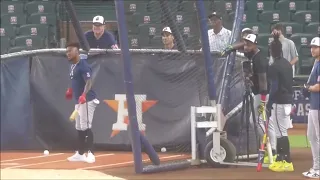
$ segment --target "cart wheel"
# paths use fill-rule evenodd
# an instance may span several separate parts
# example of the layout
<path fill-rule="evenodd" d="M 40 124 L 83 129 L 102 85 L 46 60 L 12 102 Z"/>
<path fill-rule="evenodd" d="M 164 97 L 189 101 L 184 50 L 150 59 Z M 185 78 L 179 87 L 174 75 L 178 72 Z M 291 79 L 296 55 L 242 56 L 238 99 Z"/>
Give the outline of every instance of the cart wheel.
<path fill-rule="evenodd" d="M 208 142 L 205 148 L 205 156 L 208 164 L 214 167 L 228 167 L 225 165 L 220 164 L 220 162 L 234 162 L 236 155 L 236 149 L 232 142 L 227 139 L 223 138 L 220 138 L 220 152 L 219 154 L 214 152 L 213 145 L 213 141 Z"/>

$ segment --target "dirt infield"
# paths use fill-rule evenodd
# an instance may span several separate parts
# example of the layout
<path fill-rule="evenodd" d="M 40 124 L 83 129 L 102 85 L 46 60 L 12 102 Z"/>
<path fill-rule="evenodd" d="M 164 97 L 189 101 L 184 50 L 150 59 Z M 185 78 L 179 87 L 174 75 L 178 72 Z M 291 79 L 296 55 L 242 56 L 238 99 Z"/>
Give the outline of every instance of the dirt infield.
<path fill-rule="evenodd" d="M 256 172 L 254 167 L 236 167 L 213 169 L 215 168 L 204 168 L 194 167 L 184 170 L 145 175 L 137 175 L 134 173 L 132 153 L 108 152 L 96 152 L 96 163 L 91 164 L 83 163 L 75 163 L 67 162 L 66 158 L 73 154 L 69 152 L 50 152 L 50 156 L 43 156 L 41 152 L 1 152 L 1 179 L 31 179 L 126 179 L 210 179 L 288 179 L 292 180 L 297 179 L 304 179 L 301 174 L 304 171 L 311 167 L 311 153 L 309 148 L 296 148 L 292 150 L 292 156 L 295 168 L 295 172 L 289 173 L 276 173 L 264 168 L 262 172 Z M 159 155 L 162 162 L 180 159 L 190 159 L 190 154 L 176 154 L 160 153 Z M 294 135 L 305 135 L 305 128 L 296 128 L 289 131 L 289 134 Z M 143 155 L 144 162 L 148 162 L 147 156 Z"/>

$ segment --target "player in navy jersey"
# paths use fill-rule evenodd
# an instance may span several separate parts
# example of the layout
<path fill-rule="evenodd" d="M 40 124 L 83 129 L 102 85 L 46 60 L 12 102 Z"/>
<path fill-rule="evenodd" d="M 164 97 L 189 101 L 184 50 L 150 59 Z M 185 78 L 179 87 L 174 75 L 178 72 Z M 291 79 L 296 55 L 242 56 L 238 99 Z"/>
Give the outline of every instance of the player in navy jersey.
<path fill-rule="evenodd" d="M 95 157 L 93 151 L 93 134 L 91 130 L 93 117 L 95 109 L 99 102 L 94 91 L 92 89 L 92 71 L 90 66 L 85 59 L 80 59 L 80 55 L 79 50 L 80 47 L 78 43 L 67 44 L 66 54 L 68 59 L 71 64 L 70 69 L 70 73 L 71 87 L 68 88 L 66 92 L 66 99 L 71 100 L 72 96 L 75 101 L 75 108 L 78 112 L 78 115 L 75 120 L 75 127 L 78 133 L 78 145 L 76 153 L 72 156 L 67 159 L 70 161 L 81 161 L 91 163 L 95 162 Z M 85 151 L 88 151 L 87 156 L 85 155 Z"/>
<path fill-rule="evenodd" d="M 310 178 L 319 179 L 320 175 L 320 154 L 319 150 L 320 142 L 320 114 L 320 37 L 314 37 L 311 42 L 311 55 L 315 58 L 315 62 L 307 83 L 304 87 L 304 91 L 303 93 L 305 97 L 309 97 L 310 102 L 310 106 L 308 116 L 308 122 L 307 135 L 310 142 L 313 159 L 313 164 L 312 168 L 308 171 L 303 173 L 304 176 Z"/>
<path fill-rule="evenodd" d="M 103 17 L 101 16 L 95 16 L 93 19 L 93 25 L 92 30 L 86 32 L 85 35 L 85 36 L 88 41 L 90 48 L 107 49 L 119 49 L 113 34 L 105 30 L 105 22 Z"/>

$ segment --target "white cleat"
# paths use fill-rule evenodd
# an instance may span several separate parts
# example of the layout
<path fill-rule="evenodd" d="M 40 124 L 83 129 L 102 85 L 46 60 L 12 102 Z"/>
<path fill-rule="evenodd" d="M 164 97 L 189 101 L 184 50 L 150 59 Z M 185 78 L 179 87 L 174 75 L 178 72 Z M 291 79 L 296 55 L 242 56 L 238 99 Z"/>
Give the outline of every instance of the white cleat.
<path fill-rule="evenodd" d="M 311 168 L 308 172 L 301 173 L 306 177 L 315 179 L 319 179 L 320 177 L 320 170 L 315 170 Z"/>
<path fill-rule="evenodd" d="M 85 162 L 90 163 L 94 163 L 95 162 L 95 158 L 94 154 L 89 151 L 88 152 L 87 157 L 87 161 Z"/>
<path fill-rule="evenodd" d="M 73 162 L 86 162 L 87 160 L 86 156 L 84 155 L 86 154 L 80 155 L 77 150 L 76 153 L 72 156 L 67 158 L 68 161 Z"/>

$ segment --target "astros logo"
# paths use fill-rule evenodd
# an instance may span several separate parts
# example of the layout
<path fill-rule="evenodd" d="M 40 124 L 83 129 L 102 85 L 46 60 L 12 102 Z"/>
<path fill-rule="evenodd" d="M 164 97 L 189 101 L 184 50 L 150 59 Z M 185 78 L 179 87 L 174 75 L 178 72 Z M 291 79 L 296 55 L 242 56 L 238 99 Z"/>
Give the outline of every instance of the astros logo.
<path fill-rule="evenodd" d="M 105 103 L 112 109 L 116 112 L 117 112 L 117 119 L 116 123 L 113 124 L 111 137 L 113 137 L 120 133 L 120 131 L 126 131 L 128 127 L 129 121 L 127 105 L 126 96 L 125 94 L 115 94 L 115 100 L 104 100 Z M 146 95 L 135 95 L 136 107 L 137 119 L 139 127 L 139 130 L 144 134 L 146 129 L 146 125 L 143 122 L 143 113 L 147 111 L 158 102 L 154 100 L 146 100 Z"/>

